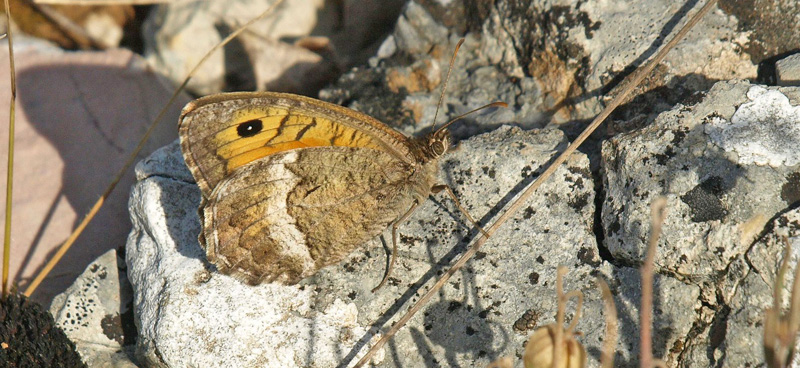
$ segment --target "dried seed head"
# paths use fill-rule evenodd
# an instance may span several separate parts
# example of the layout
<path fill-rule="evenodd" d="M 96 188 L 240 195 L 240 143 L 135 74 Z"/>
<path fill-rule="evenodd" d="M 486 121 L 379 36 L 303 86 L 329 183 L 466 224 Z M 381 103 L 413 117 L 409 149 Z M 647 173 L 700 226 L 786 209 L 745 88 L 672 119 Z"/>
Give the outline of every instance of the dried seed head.
<path fill-rule="evenodd" d="M 523 358 L 525 368 L 551 368 L 553 364 L 553 357 L 555 345 L 555 335 L 557 326 L 554 324 L 550 324 L 537 329 L 529 339 L 526 346 Z M 572 335 L 564 332 L 564 338 L 561 342 L 563 349 L 564 355 L 560 360 L 561 364 L 558 368 L 578 368 L 585 367 L 587 358 L 585 349 Z"/>

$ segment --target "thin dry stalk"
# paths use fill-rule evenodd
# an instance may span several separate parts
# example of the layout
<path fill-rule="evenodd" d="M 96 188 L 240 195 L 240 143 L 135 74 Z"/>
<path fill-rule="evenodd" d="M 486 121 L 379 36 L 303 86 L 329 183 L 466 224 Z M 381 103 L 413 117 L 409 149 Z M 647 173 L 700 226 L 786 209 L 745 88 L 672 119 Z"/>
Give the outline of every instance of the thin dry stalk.
<path fill-rule="evenodd" d="M 764 324 L 764 344 L 765 359 L 768 366 L 772 368 L 783 368 L 788 366 L 794 359 L 797 335 L 800 328 L 800 267 L 795 268 L 789 312 L 788 316 L 781 315 L 782 290 L 791 255 L 791 245 L 788 239 L 784 236 L 785 248 L 782 262 L 775 279 L 773 287 L 773 307 L 766 310 Z"/>
<path fill-rule="evenodd" d="M 9 56 L 9 65 L 11 94 L 9 112 L 8 154 L 7 167 L 7 182 L 4 232 L 3 255 L 2 278 L 2 296 L 5 297 L 8 293 L 8 287 L 10 252 L 11 225 L 12 213 L 12 199 L 14 152 L 15 118 L 15 103 L 17 95 L 12 33 L 9 1 L 5 0 L 4 3 L 6 15 Z"/>
<path fill-rule="evenodd" d="M 653 281 L 654 261 L 657 243 L 661 233 L 666 209 L 666 199 L 662 196 L 653 201 L 651 205 L 651 232 L 647 247 L 645 260 L 641 270 L 642 297 L 640 309 L 640 367 L 645 368 L 651 368 L 654 363 L 652 355 L 652 333 L 651 326 L 652 322 L 653 294 Z"/>
<path fill-rule="evenodd" d="M 471 259 L 494 232 L 503 224 L 516 214 L 532 195 L 556 170 L 600 125 L 632 92 L 652 71 L 663 59 L 666 55 L 711 8 L 718 0 L 709 0 L 645 66 L 640 68 L 625 80 L 630 80 L 627 85 L 592 122 L 563 153 L 559 155 L 549 167 L 526 188 L 523 192 L 493 224 L 477 240 L 451 268 L 445 272 L 437 282 L 378 340 L 356 364 L 354 368 L 362 367 L 371 360 L 373 355 L 391 338 L 435 295 L 453 275 Z"/>
<path fill-rule="evenodd" d="M 560 368 L 563 365 L 561 361 L 564 354 L 564 346 L 562 343 L 564 340 L 564 332 L 563 327 L 565 316 L 566 302 L 566 298 L 563 291 L 563 276 L 567 271 L 566 267 L 560 265 L 557 269 L 556 291 L 557 295 L 557 303 L 556 326 L 554 335 L 554 345 L 552 363 L 552 367 L 556 367 Z"/>
<path fill-rule="evenodd" d="M 613 366 L 615 350 L 618 338 L 618 321 L 614 298 L 607 283 L 601 279 L 597 278 L 597 284 L 601 291 L 604 302 L 604 307 L 606 319 L 606 331 L 605 331 L 603 348 L 601 354 L 601 368 L 612 368 Z"/>
<path fill-rule="evenodd" d="M 102 206 L 105 200 L 109 196 L 123 176 L 136 160 L 137 156 L 144 146 L 149 137 L 163 117 L 167 110 L 191 79 L 192 76 L 209 57 L 216 51 L 223 47 L 250 26 L 263 18 L 273 12 L 276 7 L 281 4 L 283 0 L 277 0 L 267 9 L 259 15 L 246 23 L 227 37 L 206 53 L 204 57 L 195 65 L 181 85 L 177 88 L 167 103 L 155 119 L 150 125 L 136 147 L 130 155 L 125 164 L 116 175 L 103 194 L 94 205 L 84 219 L 67 239 L 52 258 L 31 283 L 25 291 L 24 294 L 29 297 L 35 290 L 41 282 L 51 271 L 94 217 Z"/>
<path fill-rule="evenodd" d="M 568 271 L 565 266 L 559 266 L 557 269 L 556 289 L 558 302 L 557 305 L 556 326 L 554 336 L 554 344 L 553 354 L 552 367 L 560 367 L 564 366 L 563 359 L 568 355 L 564 350 L 567 346 L 564 340 L 571 339 L 575 333 L 575 329 L 582 313 L 583 295 L 580 291 L 574 290 L 564 294 L 563 287 L 563 277 Z M 567 302 L 574 297 L 577 299 L 575 312 L 569 326 L 564 330 L 563 326 L 565 322 L 566 306 Z"/>

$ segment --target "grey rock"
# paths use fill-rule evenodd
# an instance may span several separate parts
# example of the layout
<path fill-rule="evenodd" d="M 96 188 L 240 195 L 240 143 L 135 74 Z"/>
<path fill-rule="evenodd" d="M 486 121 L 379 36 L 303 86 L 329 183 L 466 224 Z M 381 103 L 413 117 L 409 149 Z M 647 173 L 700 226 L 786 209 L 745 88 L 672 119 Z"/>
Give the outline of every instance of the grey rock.
<path fill-rule="evenodd" d="M 796 238 L 799 219 L 795 207 L 800 199 L 800 162 L 796 161 L 794 148 L 800 139 L 796 131 L 800 123 L 797 113 L 800 102 L 800 89 L 760 86 L 741 81 L 718 82 L 709 92 L 698 95 L 698 101 L 688 106 L 680 105 L 662 114 L 650 126 L 609 139 L 603 146 L 605 198 L 602 216 L 606 245 L 617 262 L 631 265 L 640 264 L 649 232 L 649 204 L 655 196 L 667 196 L 668 211 L 656 258 L 657 271 L 700 287 L 703 306 L 698 308 L 694 326 L 681 345 L 677 366 L 707 366 L 730 367 L 756 366 L 764 363 L 762 341 L 763 310 L 771 304 L 771 287 L 783 247 L 779 234 Z"/>
<path fill-rule="evenodd" d="M 776 272 L 782 260 L 785 247 L 784 236 L 792 243 L 789 268 L 783 288 L 783 297 L 781 307 L 788 311 L 790 290 L 800 250 L 800 210 L 792 209 L 780 215 L 768 225 L 769 231 L 755 243 L 746 254 L 749 266 L 741 279 L 728 303 L 721 304 L 712 322 L 687 345 L 684 366 L 708 366 L 731 367 L 760 366 L 765 363 L 762 342 L 765 310 L 773 306 L 773 297 L 772 293 Z M 796 359 L 793 366 L 798 366 Z"/>
<path fill-rule="evenodd" d="M 776 62 L 776 70 L 777 84 L 783 86 L 796 86 L 800 85 L 800 53 L 796 53 L 788 56 Z"/>
<path fill-rule="evenodd" d="M 395 19 L 402 4 L 400 0 L 340 1 L 312 0 L 285 1 L 264 19 L 254 24 L 222 50 L 215 52 L 196 73 L 187 88 L 197 94 L 209 94 L 227 90 L 270 90 L 314 95 L 320 88 L 334 79 L 345 69 L 357 63 L 363 63 L 375 50 Z M 214 46 L 242 25 L 268 8 L 271 3 L 258 0 L 183 2 L 160 5 L 152 12 L 144 26 L 145 54 L 153 65 L 177 83 L 181 83 L 198 61 Z M 312 36 L 325 38 L 322 43 L 308 38 Z"/>
<path fill-rule="evenodd" d="M 767 88 L 743 82 L 719 82 L 695 104 L 688 106 L 680 105 L 660 115 L 652 125 L 630 133 L 618 135 L 603 144 L 606 196 L 603 206 L 602 220 L 606 235 L 606 245 L 614 257 L 627 264 L 638 264 L 642 258 L 645 243 L 649 233 L 649 203 L 657 196 L 667 196 L 669 209 L 656 261 L 657 269 L 693 281 L 711 280 L 726 269 L 731 261 L 744 254 L 767 221 L 796 200 L 788 190 L 798 171 L 795 149 L 800 123 L 797 113 L 800 91 L 796 88 Z M 767 160 L 753 160 L 754 156 L 771 158 Z M 764 134 L 772 129 L 783 134 Z M 755 115 L 752 106 L 761 106 Z"/>
<path fill-rule="evenodd" d="M 76 345 L 77 349 L 83 360 L 89 367 L 118 368 L 136 368 L 130 357 L 133 353 L 133 347 L 131 343 L 135 338 L 135 332 L 132 325 L 131 305 L 133 297 L 131 287 L 127 280 L 124 261 L 118 257 L 116 250 L 109 250 L 89 265 L 83 274 L 64 292 L 53 299 L 50 310 L 57 324 Z"/>
<path fill-rule="evenodd" d="M 417 132 L 433 119 L 441 82 L 419 83 L 413 76 L 426 74 L 418 71 L 420 60 L 431 69 L 445 69 L 457 40 L 464 36 L 466 40 L 456 61 L 440 115 L 452 117 L 488 102 L 497 100 L 509 103 L 511 108 L 471 118 L 455 129 L 458 136 L 467 137 L 506 123 L 531 128 L 566 124 L 568 135 L 577 135 L 575 121 L 594 117 L 616 93 L 615 88 L 624 75 L 655 53 L 668 36 L 677 30 L 680 18 L 703 4 L 697 3 L 678 3 L 671 1 L 642 2 L 544 1 L 527 2 L 497 1 L 490 6 L 479 2 L 432 2 L 410 1 L 398 21 L 397 27 L 368 66 L 347 72 L 337 84 L 321 91 L 321 98 L 362 110 L 408 133 Z M 743 52 L 755 24 L 741 25 L 730 13 L 739 11 L 724 5 L 722 10 L 709 13 L 637 92 L 637 96 L 615 115 L 611 131 L 627 131 L 637 128 L 699 90 L 706 90 L 719 80 L 756 78 L 758 62 L 775 55 L 751 48 Z M 780 36 L 765 41 L 764 48 L 786 50 L 793 46 L 776 44 Z M 783 30 L 758 29 L 765 34 L 784 34 Z M 775 21 L 790 16 L 772 12 Z"/>
<path fill-rule="evenodd" d="M 151 156 L 146 163 L 136 167 L 139 180 L 133 190 L 130 204 L 134 228 L 127 246 L 128 274 L 135 291 L 136 318 L 139 329 L 137 356 L 152 366 L 224 366 L 281 365 L 330 367 L 356 360 L 381 329 L 388 326 L 435 281 L 475 234 L 449 199 L 438 196 L 424 204 L 400 229 L 400 246 L 398 262 L 388 284 L 374 294 L 369 291 L 382 277 L 387 263 L 386 245 L 377 239 L 358 250 L 339 265 L 328 267 L 296 286 L 262 285 L 253 287 L 217 272 L 207 263 L 196 239 L 200 226 L 196 211 L 200 191 L 181 174 L 170 178 L 157 164 L 164 161 L 169 165 L 180 157 L 175 143 Z M 611 279 L 615 271 L 599 258 L 592 228 L 593 189 L 585 155 L 575 153 L 532 201 L 469 262 L 375 360 L 382 366 L 418 366 L 436 361 L 462 365 L 484 365 L 497 357 L 521 354 L 525 336 L 512 332 L 512 324 L 531 307 L 545 315 L 541 323 L 553 321 L 555 268 L 559 265 L 571 266 L 567 289 L 594 290 L 593 275 L 599 272 Z M 517 194 L 527 177 L 540 169 L 564 143 L 564 135 L 556 130 L 524 132 L 516 128 L 506 127 L 462 142 L 458 150 L 446 156 L 441 165 L 443 181 L 453 186 L 463 205 L 484 224 L 499 208 Z M 578 327 L 586 333 L 587 346 L 598 351 L 602 338 L 601 300 L 590 290 L 585 315 Z M 680 289 L 685 298 L 675 302 L 691 314 L 698 290 L 665 278 L 663 290 Z M 616 286 L 629 307 L 634 300 L 631 281 Z M 672 327 L 668 342 L 680 337 L 691 322 Z M 674 311 L 663 312 L 671 322 Z M 621 270 L 622 277 L 630 277 L 631 271 Z"/>
<path fill-rule="evenodd" d="M 603 306 L 592 279 L 598 275 L 610 281 L 620 317 L 620 335 L 615 366 L 638 366 L 640 281 L 637 270 L 650 229 L 649 204 L 658 194 L 668 196 L 668 215 L 656 258 L 654 328 L 654 355 L 665 359 L 669 366 L 740 366 L 760 364 L 758 318 L 768 282 L 761 274 L 777 261 L 754 244 L 771 222 L 800 201 L 800 179 L 796 149 L 798 91 L 791 88 L 760 87 L 736 79 L 757 79 L 757 64 L 797 47 L 800 35 L 785 2 L 758 2 L 758 20 L 744 7 L 725 1 L 699 24 L 610 121 L 601 157 L 599 138 L 582 149 L 593 160 L 592 171 L 584 155 L 574 155 L 528 203 L 374 359 L 379 366 L 483 366 L 501 356 L 521 357 L 526 336 L 513 332 L 512 324 L 529 309 L 540 315 L 539 326 L 552 322 L 556 309 L 554 285 L 557 265 L 569 266 L 565 289 L 583 290 L 586 301 L 578 327 L 590 356 L 589 366 L 597 366 L 604 333 Z M 543 165 L 566 145 L 564 135 L 549 129 L 524 132 L 504 125 L 527 128 L 558 127 L 571 137 L 615 95 L 620 78 L 651 56 L 678 27 L 682 16 L 703 4 L 666 2 L 614 2 L 544 1 L 530 2 L 409 1 L 390 36 L 377 45 L 366 66 L 352 69 L 320 94 L 321 98 L 367 113 L 409 135 L 423 132 L 433 122 L 446 69 L 457 40 L 465 37 L 436 120 L 440 123 L 491 101 L 506 101 L 511 107 L 473 114 L 450 128 L 462 145 L 441 162 L 442 181 L 451 184 L 464 205 L 485 227 Z M 206 261 L 195 239 L 199 229 L 196 211 L 199 194 L 181 160 L 177 145 L 170 145 L 139 166 L 131 206 L 135 227 L 127 247 L 140 325 L 139 356 L 155 366 L 179 366 L 187 360 L 197 364 L 332 366 L 349 365 L 431 285 L 476 234 L 446 197 L 434 196 L 401 227 L 400 258 L 388 285 L 374 294 L 369 291 L 384 276 L 387 243 L 373 240 L 336 267 L 329 267 L 295 287 L 268 285 L 249 287 L 218 273 Z M 605 193 L 600 225 L 605 239 L 601 247 L 593 231 L 597 181 L 602 179 Z M 591 175 L 603 164 L 602 177 Z"/>

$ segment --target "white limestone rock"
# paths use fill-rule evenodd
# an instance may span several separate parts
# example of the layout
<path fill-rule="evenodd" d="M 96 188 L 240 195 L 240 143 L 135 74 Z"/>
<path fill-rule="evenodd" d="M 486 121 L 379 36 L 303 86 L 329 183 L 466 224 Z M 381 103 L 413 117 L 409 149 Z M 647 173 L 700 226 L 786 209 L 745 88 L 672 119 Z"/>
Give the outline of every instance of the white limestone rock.
<path fill-rule="evenodd" d="M 662 195 L 667 197 L 669 208 L 656 260 L 656 269 L 696 282 L 713 280 L 748 249 L 769 219 L 796 201 L 797 194 L 788 189 L 797 181 L 798 162 L 794 160 L 798 138 L 792 126 L 800 101 L 800 88 L 755 87 L 746 82 L 719 82 L 706 94 L 698 95 L 699 101 L 693 105 L 679 105 L 658 117 L 653 124 L 642 129 L 614 137 L 603 144 L 606 194 L 602 215 L 607 247 L 615 258 L 627 264 L 639 264 L 649 232 L 649 205 L 653 198 Z M 770 153 L 775 166 L 762 166 L 742 152 Z M 783 131 L 781 135 L 759 134 L 770 130 Z M 757 113 L 752 110 L 757 103 L 763 107 Z"/>
<path fill-rule="evenodd" d="M 376 293 L 370 292 L 384 274 L 388 255 L 377 238 L 338 265 L 326 268 L 296 286 L 271 285 L 250 286 L 216 271 L 205 259 L 196 239 L 200 226 L 196 212 L 200 190 L 186 179 L 186 168 L 172 175 L 158 165 L 180 160 L 177 143 L 163 148 L 137 167 L 138 181 L 130 197 L 134 230 L 128 239 L 127 258 L 139 332 L 137 351 L 142 362 L 155 366 L 304 366 L 328 367 L 353 365 L 371 341 L 405 311 L 435 280 L 476 235 L 449 199 L 439 195 L 424 204 L 400 229 L 399 258 L 388 284 Z M 542 324 L 552 321 L 555 314 L 555 269 L 559 264 L 571 267 L 566 288 L 587 291 L 586 307 L 578 329 L 585 332 L 586 346 L 596 350 L 602 345 L 602 302 L 594 286 L 593 275 L 602 274 L 612 280 L 618 272 L 626 281 L 633 277 L 630 270 L 616 271 L 600 259 L 592 230 L 593 189 L 585 155 L 575 153 L 541 190 L 444 288 L 376 357 L 375 363 L 385 367 L 416 366 L 438 362 L 463 365 L 484 365 L 500 356 L 521 354 L 526 336 L 512 332 L 512 324 L 529 308 L 542 313 Z M 563 134 L 554 130 L 524 132 L 515 128 L 506 127 L 468 140 L 443 160 L 441 178 L 453 186 L 464 206 L 483 224 L 520 191 L 522 187 L 564 144 Z M 659 324 L 665 347 L 679 341 L 690 327 L 699 289 L 659 277 L 664 301 L 668 289 L 680 296 L 656 312 L 670 325 Z M 634 307 L 636 282 L 611 283 L 623 306 Z M 635 324 L 628 324 L 623 331 L 636 331 Z M 626 347 L 621 354 L 635 357 Z M 597 356 L 592 357 L 592 366 L 597 366 Z"/>
<path fill-rule="evenodd" d="M 119 258 L 115 250 L 109 250 L 90 264 L 87 268 L 68 289 L 54 298 L 49 310 L 57 324 L 76 345 L 77 350 L 88 367 L 117 368 L 135 368 L 136 366 L 129 356 L 133 354 L 133 342 L 135 338 L 131 313 L 132 291 L 126 277 L 124 261 Z"/>
<path fill-rule="evenodd" d="M 796 101 L 794 105 L 790 103 L 789 98 L 779 90 L 756 85 L 747 90 L 747 97 L 749 101 L 738 107 L 729 121 L 721 117 L 713 117 L 710 123 L 706 127 L 706 131 L 713 142 L 727 152 L 735 152 L 738 156 L 737 163 L 744 165 L 768 165 L 773 167 L 788 166 L 794 166 L 800 164 L 800 152 L 797 145 L 800 140 L 800 107 Z"/>
<path fill-rule="evenodd" d="M 795 53 L 777 61 L 775 66 L 776 70 L 777 84 L 783 86 L 800 86 L 800 53 Z"/>

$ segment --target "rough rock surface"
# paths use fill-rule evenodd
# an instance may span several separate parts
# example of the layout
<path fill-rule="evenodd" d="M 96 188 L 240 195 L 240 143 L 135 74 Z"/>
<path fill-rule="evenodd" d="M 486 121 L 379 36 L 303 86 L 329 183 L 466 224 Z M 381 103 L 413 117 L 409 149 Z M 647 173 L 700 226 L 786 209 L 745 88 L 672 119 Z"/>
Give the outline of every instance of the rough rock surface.
<path fill-rule="evenodd" d="M 370 292 L 384 274 L 388 255 L 377 238 L 338 265 L 326 268 L 297 286 L 265 285 L 253 287 L 216 272 L 206 261 L 195 237 L 201 228 L 195 211 L 200 196 L 186 169 L 173 171 L 182 160 L 176 143 L 163 149 L 136 167 L 140 182 L 135 186 L 130 200 L 134 229 L 128 243 L 129 276 L 134 287 L 139 333 L 137 352 L 144 363 L 179 367 L 190 362 L 207 366 L 296 365 L 335 366 L 358 357 L 363 345 L 373 338 L 375 329 L 387 326 L 430 285 L 475 234 L 447 198 L 438 197 L 425 203 L 401 228 L 399 259 L 389 283 L 374 294 Z M 594 291 L 592 275 L 600 273 L 610 279 L 633 277 L 630 270 L 613 270 L 599 259 L 592 229 L 593 190 L 586 157 L 577 153 L 555 176 L 515 219 L 503 230 L 494 235 L 483 251 L 449 282 L 443 290 L 377 358 L 383 366 L 417 366 L 437 361 L 452 364 L 485 364 L 500 356 L 521 354 L 524 336 L 512 332 L 512 324 L 530 307 L 542 313 L 542 322 L 553 321 L 555 267 L 568 264 L 572 269 L 566 287 L 591 291 L 587 311 L 578 328 L 586 332 L 587 345 L 598 350 L 602 339 L 601 302 Z M 451 184 L 466 208 L 483 222 L 519 191 L 525 177 L 538 171 L 563 144 L 564 136 L 557 130 L 523 132 L 516 128 L 504 127 L 461 143 L 459 150 L 445 157 L 442 167 L 442 180 Z M 664 290 L 680 289 L 682 310 L 692 311 L 699 290 L 665 278 Z M 692 324 L 676 325 L 663 335 L 670 343 L 688 331 Z M 622 282 L 616 286 L 627 296 L 635 295 L 634 282 Z M 666 320 L 683 320 L 671 310 L 663 312 Z"/>
<path fill-rule="evenodd" d="M 723 1 L 689 35 L 610 121 L 606 137 L 595 136 L 584 149 L 592 163 L 575 155 L 445 288 L 386 346 L 375 362 L 382 366 L 481 366 L 501 356 L 520 356 L 526 336 L 512 332 L 513 323 L 529 309 L 540 315 L 539 326 L 551 322 L 555 313 L 554 282 L 557 265 L 570 267 L 565 288 L 585 291 L 586 302 L 579 326 L 593 366 L 597 366 L 604 325 L 601 302 L 591 279 L 598 274 L 610 281 L 620 317 L 620 339 L 615 366 L 638 366 L 639 265 L 649 230 L 649 204 L 656 195 L 668 196 L 668 215 L 656 258 L 654 355 L 674 366 L 740 367 L 764 362 L 759 342 L 761 308 L 769 302 L 769 269 L 782 249 L 764 239 L 780 226 L 795 226 L 787 218 L 800 200 L 800 174 L 795 160 L 797 89 L 758 86 L 747 82 L 715 82 L 748 78 L 762 83 L 775 81 L 775 56 L 800 47 L 794 1 Z M 570 137 L 614 95 L 621 79 L 654 53 L 682 23 L 681 18 L 702 4 L 668 2 L 514 1 L 479 2 L 411 1 L 406 5 L 392 32 L 366 66 L 349 71 L 320 97 L 367 113 L 411 135 L 431 126 L 451 51 L 459 38 L 466 38 L 455 64 L 438 122 L 498 99 L 511 107 L 473 115 L 451 127 L 462 148 L 442 161 L 441 179 L 453 186 L 468 210 L 485 225 L 563 145 L 563 136 L 550 129 L 525 132 L 500 126 L 508 123 L 526 128 L 559 127 Z M 374 240 L 339 266 L 327 268 L 297 287 L 244 286 L 207 265 L 194 237 L 200 229 L 195 210 L 198 194 L 174 144 L 139 165 L 131 206 L 136 228 L 129 239 L 128 256 L 142 336 L 137 352 L 150 364 L 181 365 L 184 360 L 229 357 L 247 363 L 271 361 L 294 365 L 343 366 L 354 363 L 374 336 L 392 323 L 430 285 L 475 234 L 446 197 L 427 202 L 401 229 L 401 257 L 389 284 L 373 295 L 369 291 L 381 278 L 387 262 L 384 244 Z M 245 347 L 244 353 L 233 353 L 229 340 Z M 762 241 L 770 251 L 756 251 Z M 601 152 L 598 140 L 607 139 Z"/>
<path fill-rule="evenodd" d="M 50 313 L 54 316 L 56 323 L 77 346 L 77 350 L 86 364 L 90 367 L 123 368 L 133 368 L 137 366 L 131 361 L 136 332 L 132 316 L 132 289 L 127 280 L 124 260 L 120 258 L 115 250 L 109 250 L 89 265 L 72 286 L 63 293 L 55 297 L 50 307 Z"/>
<path fill-rule="evenodd" d="M 794 247 L 798 246 L 796 208 L 800 199 L 800 166 L 795 148 L 800 140 L 800 89 L 793 87 L 766 87 L 742 81 L 718 82 L 709 92 L 697 95 L 698 101 L 690 105 L 680 105 L 662 114 L 648 127 L 608 139 L 603 146 L 605 197 L 602 215 L 605 243 L 616 264 L 639 265 L 649 231 L 649 203 L 657 196 L 666 196 L 669 208 L 656 258 L 656 269 L 660 272 L 700 287 L 703 306 L 697 310 L 696 322 L 681 354 L 681 366 L 708 366 L 741 367 L 763 362 L 763 349 L 760 344 L 763 309 L 771 304 L 771 287 L 784 244 L 777 234 L 793 237 Z"/>
<path fill-rule="evenodd" d="M 725 270 L 733 260 L 745 253 L 768 221 L 797 200 L 787 189 L 793 185 L 800 161 L 795 148 L 800 136 L 800 91 L 796 88 L 766 88 L 744 82 L 719 82 L 694 105 L 681 105 L 660 115 L 653 124 L 631 133 L 618 135 L 603 144 L 606 197 L 602 214 L 606 246 L 615 258 L 628 264 L 635 264 L 641 259 L 649 228 L 649 203 L 657 196 L 666 196 L 671 210 L 666 219 L 662 240 L 666 246 L 659 255 L 656 268 L 688 280 L 709 280 Z"/>
<path fill-rule="evenodd" d="M 800 86 L 800 53 L 795 53 L 776 62 L 776 76 L 778 85 L 789 86 Z"/>
<path fill-rule="evenodd" d="M 321 87 L 333 81 L 341 72 L 353 65 L 363 63 L 374 51 L 391 26 L 403 4 L 400 0 L 341 1 L 309 0 L 295 0 L 284 2 L 264 19 L 256 23 L 224 48 L 214 53 L 197 72 L 187 87 L 197 94 L 208 94 L 228 90 L 271 90 L 315 95 Z M 177 83 L 181 83 L 198 61 L 214 46 L 240 26 L 267 9 L 271 3 L 259 0 L 182 2 L 159 5 L 145 24 L 144 36 L 147 56 L 151 63 Z"/>

